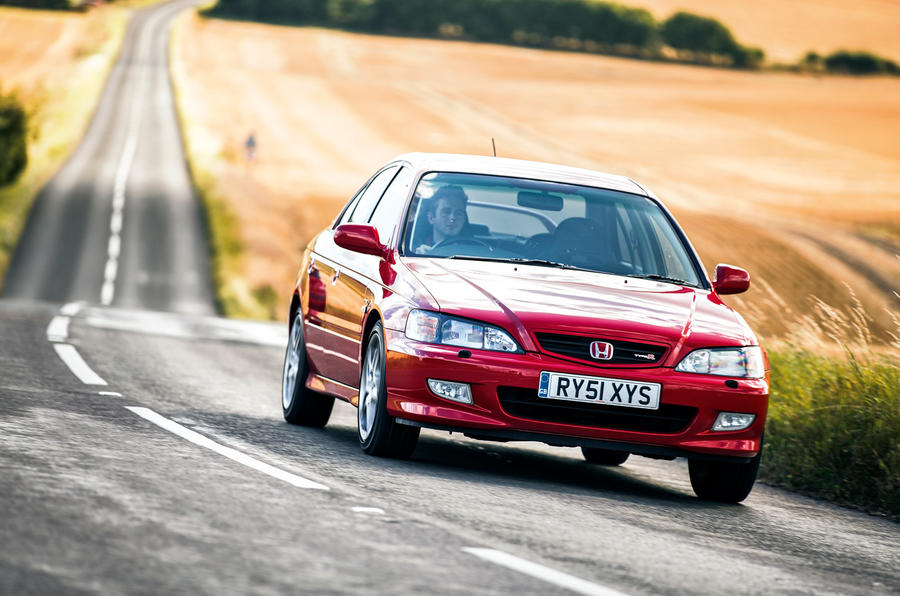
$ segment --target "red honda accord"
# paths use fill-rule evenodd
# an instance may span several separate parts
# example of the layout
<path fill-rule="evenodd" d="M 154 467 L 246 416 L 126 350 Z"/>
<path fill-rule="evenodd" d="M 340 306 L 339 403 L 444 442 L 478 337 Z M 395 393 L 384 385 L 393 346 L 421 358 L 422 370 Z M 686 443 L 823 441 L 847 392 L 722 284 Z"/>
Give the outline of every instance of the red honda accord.
<path fill-rule="evenodd" d="M 750 493 L 758 471 L 768 400 L 767 358 L 751 328 L 719 295 L 743 292 L 750 286 L 747 271 L 719 264 L 710 283 L 697 255 L 671 214 L 650 191 L 630 179 L 581 169 L 501 158 L 437 154 L 406 154 L 385 165 L 353 196 L 332 224 L 313 239 L 304 253 L 290 309 L 290 336 L 283 369 L 282 413 L 289 423 L 321 427 L 327 423 L 336 397 L 358 406 L 358 439 L 365 453 L 403 458 L 413 453 L 421 427 L 460 432 L 477 439 L 538 441 L 557 446 L 579 446 L 588 462 L 618 466 L 631 454 L 665 459 L 688 458 L 691 483 L 699 498 L 738 503 Z"/>

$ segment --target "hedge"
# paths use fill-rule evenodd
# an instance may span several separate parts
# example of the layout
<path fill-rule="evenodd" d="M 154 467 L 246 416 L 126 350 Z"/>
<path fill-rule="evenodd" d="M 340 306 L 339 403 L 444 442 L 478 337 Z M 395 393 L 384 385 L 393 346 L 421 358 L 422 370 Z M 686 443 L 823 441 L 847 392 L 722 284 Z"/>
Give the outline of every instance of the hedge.
<path fill-rule="evenodd" d="M 24 108 L 15 94 L 4 94 L 0 90 L 0 187 L 15 181 L 27 165 L 27 149 L 26 145 L 27 127 L 27 116 Z"/>
<path fill-rule="evenodd" d="M 706 56 L 710 62 L 713 56 L 726 56 L 731 59 L 732 65 L 740 67 L 756 67 L 764 60 L 764 54 L 762 49 L 744 46 L 737 42 L 728 28 L 717 20 L 685 12 L 678 12 L 662 23 L 660 30 L 663 41 L 676 50 L 685 51 Z"/>
<path fill-rule="evenodd" d="M 582 0 L 222 0 L 206 13 L 213 16 L 250 19 L 270 22 L 334 26 L 354 30 L 424 36 L 438 36 L 450 29 L 470 40 L 551 46 L 555 37 L 573 38 L 592 42 L 604 47 L 623 45 L 649 49 L 658 43 L 658 23 L 648 11 L 605 2 Z"/>
<path fill-rule="evenodd" d="M 61 9 L 66 10 L 70 8 L 69 0 L 0 0 L 0 5 L 16 6 L 21 7 L 39 9 Z"/>
<path fill-rule="evenodd" d="M 893 74 L 900 74 L 900 68 L 896 62 L 876 55 L 866 51 L 859 51 L 839 50 L 825 57 L 823 62 L 827 71 L 832 72 L 850 74 L 878 74 L 882 73 Z"/>

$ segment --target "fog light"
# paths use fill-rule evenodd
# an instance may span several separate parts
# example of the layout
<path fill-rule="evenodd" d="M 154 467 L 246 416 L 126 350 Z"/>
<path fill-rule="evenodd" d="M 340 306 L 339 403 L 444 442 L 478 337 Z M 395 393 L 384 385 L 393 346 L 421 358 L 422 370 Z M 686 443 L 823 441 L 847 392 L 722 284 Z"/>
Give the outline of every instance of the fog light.
<path fill-rule="evenodd" d="M 428 385 L 431 391 L 440 397 L 457 402 L 471 404 L 473 403 L 470 386 L 465 383 L 428 379 Z"/>
<path fill-rule="evenodd" d="M 713 431 L 733 431 L 746 429 L 754 422 L 756 415 L 752 414 L 725 412 L 720 412 L 717 417 L 711 429 Z"/>

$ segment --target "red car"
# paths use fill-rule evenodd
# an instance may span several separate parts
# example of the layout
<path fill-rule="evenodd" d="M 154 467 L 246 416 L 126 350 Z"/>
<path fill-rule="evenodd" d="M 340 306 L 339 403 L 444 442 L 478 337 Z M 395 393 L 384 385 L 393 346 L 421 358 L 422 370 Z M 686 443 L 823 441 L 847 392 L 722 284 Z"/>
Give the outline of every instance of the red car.
<path fill-rule="evenodd" d="M 748 289 L 749 273 L 728 265 L 718 265 L 712 283 L 676 220 L 649 190 L 627 178 L 556 165 L 490 157 L 408 153 L 385 165 L 352 197 L 331 226 L 315 236 L 304 253 L 290 309 L 290 333 L 283 373 L 283 415 L 289 423 L 321 427 L 327 423 L 335 397 L 358 406 L 358 440 L 366 454 L 409 457 L 422 427 L 459 432 L 482 440 L 526 440 L 581 448 L 588 462 L 618 466 L 631 454 L 667 459 L 687 457 L 692 487 L 700 498 L 737 503 L 750 493 L 758 468 L 768 401 L 767 357 L 747 323 L 719 297 Z"/>

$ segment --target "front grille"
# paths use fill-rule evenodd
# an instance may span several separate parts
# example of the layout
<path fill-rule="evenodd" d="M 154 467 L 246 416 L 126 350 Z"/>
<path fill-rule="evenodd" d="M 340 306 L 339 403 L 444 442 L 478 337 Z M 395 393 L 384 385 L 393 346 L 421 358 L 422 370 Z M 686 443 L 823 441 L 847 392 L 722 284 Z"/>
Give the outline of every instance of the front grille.
<path fill-rule="evenodd" d="M 498 395 L 502 407 L 507 414 L 515 417 L 538 421 L 569 424 L 589 427 L 666 434 L 676 434 L 687 428 L 697 415 L 697 408 L 671 404 L 661 404 L 658 410 L 649 410 L 540 398 L 535 389 L 499 386 Z"/>
<path fill-rule="evenodd" d="M 595 337 L 559 334 L 543 332 L 536 332 L 535 336 L 543 349 L 548 352 L 565 356 L 600 365 L 609 364 L 626 364 L 630 365 L 639 364 L 646 366 L 658 366 L 663 360 L 668 348 L 661 345 L 641 343 Z M 591 343 L 596 341 L 605 342 L 613 345 L 613 355 L 611 359 L 603 360 L 592 358 L 590 348 Z"/>

